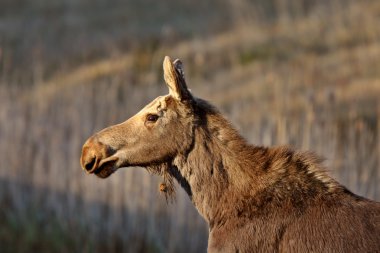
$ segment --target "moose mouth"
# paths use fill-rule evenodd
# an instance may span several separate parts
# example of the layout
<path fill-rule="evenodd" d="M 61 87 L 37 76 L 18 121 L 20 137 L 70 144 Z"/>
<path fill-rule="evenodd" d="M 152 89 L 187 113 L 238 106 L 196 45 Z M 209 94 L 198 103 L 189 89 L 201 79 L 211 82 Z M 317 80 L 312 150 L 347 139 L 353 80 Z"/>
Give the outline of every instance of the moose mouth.
<path fill-rule="evenodd" d="M 99 166 L 99 167 L 94 170 L 93 173 L 97 176 L 101 178 L 106 178 L 108 177 L 115 172 L 118 168 L 116 164 L 116 163 L 118 159 L 117 157 L 110 157 L 100 161 Z"/>

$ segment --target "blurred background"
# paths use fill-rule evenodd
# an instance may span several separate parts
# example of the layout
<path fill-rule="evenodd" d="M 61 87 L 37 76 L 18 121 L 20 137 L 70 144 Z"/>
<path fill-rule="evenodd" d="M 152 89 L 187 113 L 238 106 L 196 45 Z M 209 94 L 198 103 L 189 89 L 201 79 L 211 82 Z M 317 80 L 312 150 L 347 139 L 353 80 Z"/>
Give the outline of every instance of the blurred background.
<path fill-rule="evenodd" d="M 157 96 L 168 93 L 162 77 L 162 60 L 165 55 L 183 59 L 188 84 L 195 95 L 209 100 L 221 109 L 224 113 L 251 143 L 262 145 L 288 144 L 298 149 L 311 150 L 326 158 L 326 163 L 332 175 L 354 192 L 369 198 L 380 201 L 380 1 L 328 0 L 169 0 L 165 1 L 147 0 L 0 0 L 0 252 L 206 252 L 208 232 L 205 224 L 183 191 L 177 185 L 177 197 L 174 203 L 168 205 L 158 190 L 160 179 L 139 168 L 121 169 L 105 181 L 85 174 L 80 168 L 79 161 L 82 143 L 93 133 L 105 127 L 125 120 Z"/>

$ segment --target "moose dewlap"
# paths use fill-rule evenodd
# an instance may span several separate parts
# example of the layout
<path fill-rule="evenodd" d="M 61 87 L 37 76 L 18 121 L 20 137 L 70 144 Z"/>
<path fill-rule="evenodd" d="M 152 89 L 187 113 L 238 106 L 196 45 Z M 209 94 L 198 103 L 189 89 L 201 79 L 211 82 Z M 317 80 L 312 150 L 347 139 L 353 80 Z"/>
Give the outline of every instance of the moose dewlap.
<path fill-rule="evenodd" d="M 194 97 L 187 87 L 181 62 L 177 60 L 173 62 L 166 56 L 163 63 L 164 71 L 164 78 L 169 89 L 169 94 L 157 98 L 135 115 L 124 122 L 107 128 L 95 134 L 87 140 L 82 149 L 81 164 L 85 171 L 103 178 L 108 177 L 120 167 L 140 166 L 164 176 L 164 183 L 161 190 L 169 195 L 173 193 L 173 178 L 177 180 L 208 224 L 210 233 L 208 247 L 208 252 L 380 252 L 380 203 L 355 195 L 325 173 L 320 159 L 311 153 L 295 151 L 287 147 L 264 147 L 248 144 L 217 109 L 204 100 Z"/>

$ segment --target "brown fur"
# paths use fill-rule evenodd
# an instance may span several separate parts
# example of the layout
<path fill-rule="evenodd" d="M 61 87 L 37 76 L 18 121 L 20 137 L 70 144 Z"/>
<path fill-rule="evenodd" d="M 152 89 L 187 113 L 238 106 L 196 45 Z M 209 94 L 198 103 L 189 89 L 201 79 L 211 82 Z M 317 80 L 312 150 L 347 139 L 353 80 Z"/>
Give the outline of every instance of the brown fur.
<path fill-rule="evenodd" d="M 170 91 L 170 95 L 158 98 L 136 115 L 124 123 L 106 129 L 96 134 L 85 143 L 82 153 L 81 164 L 84 169 L 101 177 L 107 177 L 121 166 L 142 166 L 153 172 L 161 174 L 164 178 L 164 183 L 160 188 L 170 197 L 174 193 L 173 178 L 175 178 L 188 194 L 198 211 L 208 223 L 210 230 L 208 252 L 380 252 L 380 204 L 355 195 L 326 174 L 320 159 L 311 153 L 295 151 L 287 147 L 261 147 L 248 144 L 222 115 L 206 101 L 193 97 L 186 87 L 181 64 L 173 64 L 167 57 L 164 62 L 165 79 Z M 147 119 L 150 114 L 160 115 L 158 120 L 152 123 Z"/>

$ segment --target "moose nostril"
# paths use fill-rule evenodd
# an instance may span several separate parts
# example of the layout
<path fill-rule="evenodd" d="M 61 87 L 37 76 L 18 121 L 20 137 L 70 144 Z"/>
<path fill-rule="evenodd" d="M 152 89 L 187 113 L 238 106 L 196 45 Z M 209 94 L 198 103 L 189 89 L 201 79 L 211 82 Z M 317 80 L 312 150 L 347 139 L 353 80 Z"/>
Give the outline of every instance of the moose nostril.
<path fill-rule="evenodd" d="M 96 161 L 96 157 L 93 157 L 90 162 L 86 163 L 85 165 L 85 169 L 88 171 L 90 171 L 93 167 Z"/>

